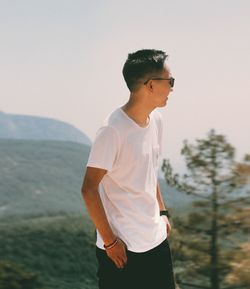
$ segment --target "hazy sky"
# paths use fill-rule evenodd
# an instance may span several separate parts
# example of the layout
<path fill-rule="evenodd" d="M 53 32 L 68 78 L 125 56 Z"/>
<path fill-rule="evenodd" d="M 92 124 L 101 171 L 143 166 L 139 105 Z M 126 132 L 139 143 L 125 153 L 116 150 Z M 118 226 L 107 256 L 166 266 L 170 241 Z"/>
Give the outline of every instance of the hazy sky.
<path fill-rule="evenodd" d="M 237 150 L 237 158 L 240 160 L 244 153 L 250 153 L 250 124 L 249 120 L 250 96 L 250 0 L 181 0 L 127 1 L 110 0 L 106 1 L 64 0 L 0 0 L 0 110 L 9 113 L 45 116 L 69 122 L 83 131 L 93 140 L 96 131 L 107 114 L 118 106 L 124 105 L 130 95 L 121 74 L 122 67 L 128 53 L 143 48 L 162 49 L 169 54 L 168 64 L 177 82 L 174 91 L 170 96 L 166 107 L 160 110 L 165 118 L 164 157 L 169 158 L 177 169 L 181 163 L 180 151 L 183 139 L 193 140 L 204 137 L 211 128 L 215 128 L 217 132 L 227 135 L 228 139 Z"/>

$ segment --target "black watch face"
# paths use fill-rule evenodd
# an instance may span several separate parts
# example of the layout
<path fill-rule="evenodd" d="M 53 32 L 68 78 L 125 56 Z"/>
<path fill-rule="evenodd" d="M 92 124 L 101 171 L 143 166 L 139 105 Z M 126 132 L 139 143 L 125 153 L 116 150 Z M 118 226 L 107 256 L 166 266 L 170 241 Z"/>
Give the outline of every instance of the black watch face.
<path fill-rule="evenodd" d="M 168 217 L 169 217 L 169 212 L 166 210 L 162 210 L 164 211 L 160 211 L 160 216 L 165 215 Z"/>

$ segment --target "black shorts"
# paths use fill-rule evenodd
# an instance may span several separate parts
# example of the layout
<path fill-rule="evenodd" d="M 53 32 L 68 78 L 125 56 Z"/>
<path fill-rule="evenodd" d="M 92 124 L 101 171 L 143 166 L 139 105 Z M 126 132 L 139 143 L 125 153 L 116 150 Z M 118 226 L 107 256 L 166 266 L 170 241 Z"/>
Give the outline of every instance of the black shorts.
<path fill-rule="evenodd" d="M 106 251 L 96 247 L 96 255 L 98 262 L 98 268 L 97 273 L 99 289 L 172 289 L 176 289 L 175 284 L 172 261 L 172 258 L 168 240 L 166 239 L 158 246 L 148 251 L 140 253 L 137 253 L 127 250 L 127 264 L 121 269 L 117 268 L 114 262 L 110 259 L 106 253 Z"/>

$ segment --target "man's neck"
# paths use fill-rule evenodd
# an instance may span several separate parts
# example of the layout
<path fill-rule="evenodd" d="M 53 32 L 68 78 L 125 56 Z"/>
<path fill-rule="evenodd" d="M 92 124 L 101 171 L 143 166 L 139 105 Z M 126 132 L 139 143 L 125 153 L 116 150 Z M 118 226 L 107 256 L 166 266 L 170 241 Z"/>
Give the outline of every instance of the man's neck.
<path fill-rule="evenodd" d="M 150 112 L 151 114 L 152 109 L 148 109 L 144 107 L 143 106 L 142 104 L 133 102 L 131 100 L 121 107 L 125 113 L 139 125 L 143 127 L 148 125 L 149 121 L 150 121 L 149 116 Z"/>

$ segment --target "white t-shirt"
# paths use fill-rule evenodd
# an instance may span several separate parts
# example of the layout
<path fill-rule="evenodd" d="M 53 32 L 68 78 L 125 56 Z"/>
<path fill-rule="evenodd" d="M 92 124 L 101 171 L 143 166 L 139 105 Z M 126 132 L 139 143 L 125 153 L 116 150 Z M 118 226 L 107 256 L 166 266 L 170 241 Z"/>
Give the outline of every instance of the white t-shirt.
<path fill-rule="evenodd" d="M 157 246 L 167 237 L 166 224 L 164 220 L 159 213 L 159 206 L 156 194 L 157 190 L 158 158 L 162 151 L 162 142 L 163 124 L 162 115 L 156 110 L 152 111 L 149 117 L 150 118 L 147 127 L 141 127 L 133 120 L 119 107 L 112 112 L 105 120 L 103 124 L 97 132 L 95 139 L 91 148 L 87 166 L 105 169 L 108 171 L 99 184 L 99 191 L 108 221 L 115 235 L 119 237 L 126 243 L 128 250 L 135 252 L 145 252 Z M 100 234 L 97 229 L 97 238 L 96 245 L 103 250 L 104 243 Z"/>

